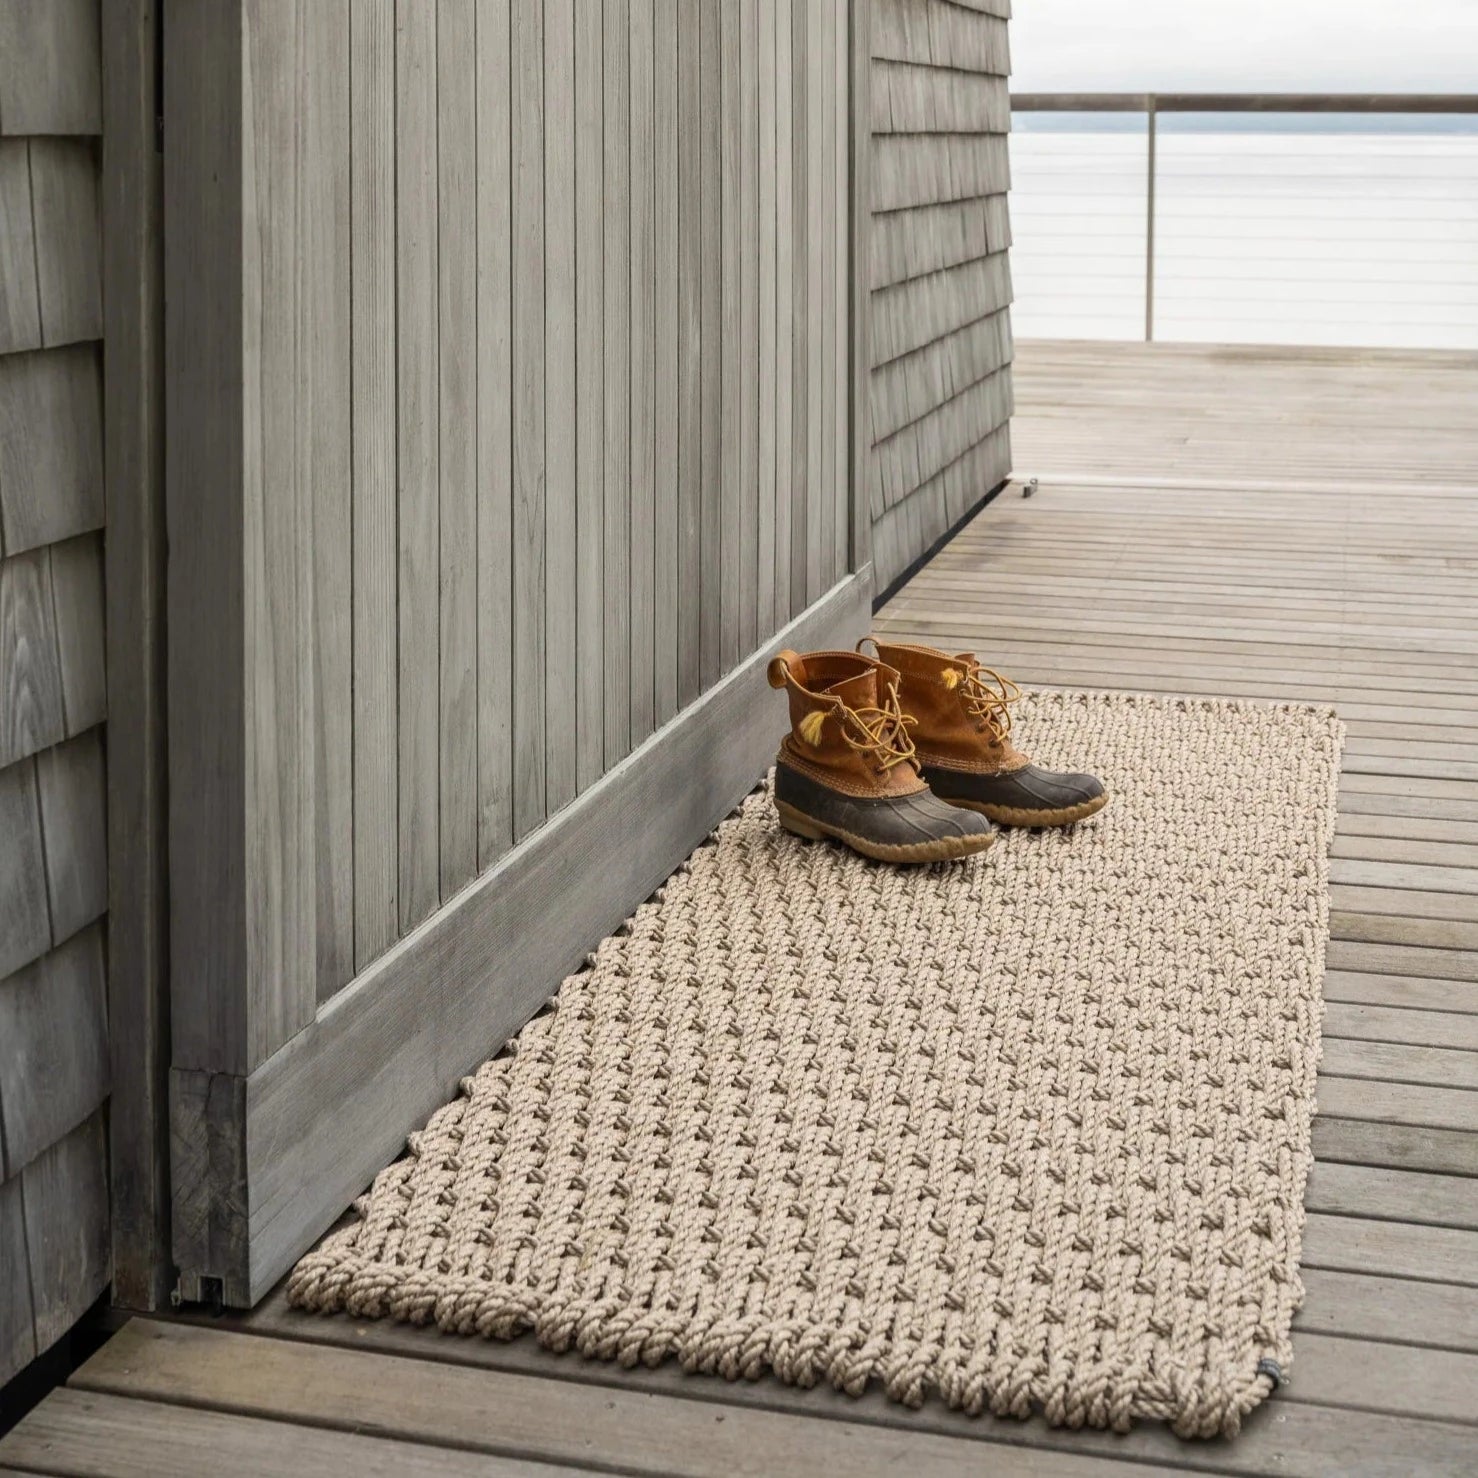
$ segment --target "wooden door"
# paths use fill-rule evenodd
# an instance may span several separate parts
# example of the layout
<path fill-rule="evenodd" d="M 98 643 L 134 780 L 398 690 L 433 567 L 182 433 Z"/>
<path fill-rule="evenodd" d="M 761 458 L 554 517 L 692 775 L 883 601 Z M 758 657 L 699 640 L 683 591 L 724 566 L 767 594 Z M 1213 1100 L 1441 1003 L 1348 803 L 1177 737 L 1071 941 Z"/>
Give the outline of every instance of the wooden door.
<path fill-rule="evenodd" d="M 846 0 L 283 0 L 176 0 L 165 15 L 165 224 L 174 1252 L 185 1296 L 254 1303 L 452 1091 L 664 877 L 757 779 L 783 720 L 761 674 L 772 649 L 850 641 L 865 629 L 872 581 L 854 511 L 853 29 Z"/>

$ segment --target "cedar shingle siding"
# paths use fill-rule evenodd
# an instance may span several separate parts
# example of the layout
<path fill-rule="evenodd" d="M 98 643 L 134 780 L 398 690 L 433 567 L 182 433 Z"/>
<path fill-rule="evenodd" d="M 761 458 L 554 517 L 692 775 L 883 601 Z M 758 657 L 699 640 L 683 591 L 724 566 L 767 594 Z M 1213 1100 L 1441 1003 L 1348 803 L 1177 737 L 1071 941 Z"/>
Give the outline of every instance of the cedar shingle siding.
<path fill-rule="evenodd" d="M 104 758 L 103 493 L 99 184 L 101 105 L 98 0 L 0 0 L 0 1382 L 60 1339 L 107 1285 L 109 1271 L 104 1107 L 109 1087 L 103 919 L 107 903 Z"/>
<path fill-rule="evenodd" d="M 1007 132 L 1009 128 L 1007 0 L 872 0 L 871 434 L 875 452 L 869 472 L 877 587 L 883 590 L 1008 474 L 1011 371 Z"/>

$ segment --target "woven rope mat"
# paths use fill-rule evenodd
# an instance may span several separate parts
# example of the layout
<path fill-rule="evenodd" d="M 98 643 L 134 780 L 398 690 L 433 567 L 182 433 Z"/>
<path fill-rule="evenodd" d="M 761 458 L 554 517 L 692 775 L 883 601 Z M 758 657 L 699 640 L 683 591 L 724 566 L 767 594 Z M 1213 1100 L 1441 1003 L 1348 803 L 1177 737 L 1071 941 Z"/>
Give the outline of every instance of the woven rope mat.
<path fill-rule="evenodd" d="M 629 1363 L 676 1357 L 691 1369 L 861 1389 L 876 1379 L 895 1399 L 1122 1428 L 1141 1416 L 1169 1420 L 1183 1435 L 1229 1433 L 1274 1384 L 1260 1360 L 1288 1369 L 1317 1061 L 1340 725 L 1328 710 L 1114 694 L 1034 695 L 1021 704 L 1017 732 L 1042 763 L 1086 765 L 1104 774 L 1115 799 L 1103 814 L 1069 832 L 1007 834 L 982 858 L 923 869 L 890 869 L 780 832 L 767 794 L 755 793 L 501 1055 L 475 1072 L 357 1205 L 358 1216 L 300 1262 L 288 1285 L 293 1304 L 506 1338 L 531 1327 L 546 1345 Z"/>

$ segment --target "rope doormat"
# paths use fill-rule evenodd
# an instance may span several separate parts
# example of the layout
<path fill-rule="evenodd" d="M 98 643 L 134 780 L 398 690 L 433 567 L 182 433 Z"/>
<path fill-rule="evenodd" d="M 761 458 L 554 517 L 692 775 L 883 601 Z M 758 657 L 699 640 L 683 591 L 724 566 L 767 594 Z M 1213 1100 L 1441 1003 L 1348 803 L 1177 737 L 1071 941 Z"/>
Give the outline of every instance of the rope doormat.
<path fill-rule="evenodd" d="M 632 1364 L 676 1357 L 689 1369 L 861 1390 L 874 1379 L 895 1399 L 1122 1428 L 1141 1416 L 1169 1420 L 1182 1435 L 1230 1433 L 1288 1368 L 1313 1106 L 1341 725 L 1329 710 L 1115 694 L 1033 694 L 1021 704 L 1018 732 L 1041 763 L 1097 770 L 1114 796 L 1105 813 L 1069 832 L 1009 833 L 977 860 L 899 869 L 781 832 L 766 793 L 753 794 L 501 1055 L 477 1070 L 357 1205 L 358 1216 L 300 1262 L 288 1284 L 292 1304 L 505 1338 L 531 1328 L 545 1345 Z"/>

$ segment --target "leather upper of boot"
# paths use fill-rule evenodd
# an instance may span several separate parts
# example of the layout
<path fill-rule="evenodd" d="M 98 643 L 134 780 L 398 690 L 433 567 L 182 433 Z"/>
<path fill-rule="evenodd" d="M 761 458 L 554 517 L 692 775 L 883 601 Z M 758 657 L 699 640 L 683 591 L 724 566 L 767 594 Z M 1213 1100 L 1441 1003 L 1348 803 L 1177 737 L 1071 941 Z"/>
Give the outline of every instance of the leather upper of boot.
<path fill-rule="evenodd" d="M 778 654 L 767 669 L 771 686 L 787 688 L 792 728 L 781 744 L 780 761 L 826 786 L 856 797 L 907 796 L 927 789 L 915 760 L 908 719 L 898 703 L 899 675 L 895 669 L 855 652 L 813 652 L 802 656 L 789 651 Z"/>
<path fill-rule="evenodd" d="M 1019 693 L 1013 684 L 981 667 L 970 652 L 952 655 L 924 647 L 876 642 L 880 661 L 899 673 L 901 706 L 916 721 L 912 734 L 921 766 L 940 766 L 982 774 L 1004 774 L 1027 768 L 1030 759 L 1011 744 L 1009 705 Z"/>

